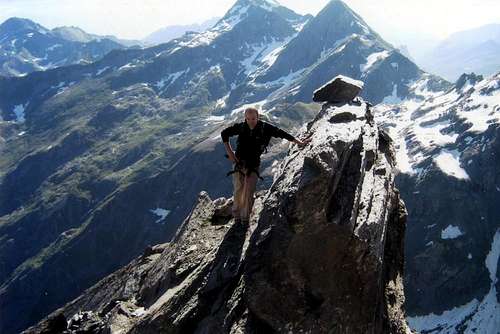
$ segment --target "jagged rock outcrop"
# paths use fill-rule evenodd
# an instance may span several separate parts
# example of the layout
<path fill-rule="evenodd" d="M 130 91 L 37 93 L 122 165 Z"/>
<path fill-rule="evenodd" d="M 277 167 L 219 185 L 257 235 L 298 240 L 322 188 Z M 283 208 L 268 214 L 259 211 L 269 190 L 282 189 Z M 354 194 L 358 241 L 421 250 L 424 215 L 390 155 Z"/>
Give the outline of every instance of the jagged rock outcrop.
<path fill-rule="evenodd" d="M 249 227 L 235 224 L 229 215 L 232 199 L 219 198 L 213 201 L 206 192 L 201 192 L 194 208 L 170 243 L 149 248 L 143 255 L 89 289 L 80 297 L 54 313 L 47 319 L 25 333 L 39 333 L 50 330 L 50 322 L 59 326 L 63 316 L 68 322 L 66 333 L 75 333 L 83 329 L 93 333 L 303 333 L 408 333 L 403 307 L 403 246 L 406 210 L 394 185 L 394 153 L 391 140 L 373 121 L 368 105 L 360 101 L 341 104 L 325 104 L 317 116 L 302 129 L 302 136 L 312 136 L 312 141 L 304 148 L 293 146 L 281 164 L 270 189 L 258 193 Z"/>

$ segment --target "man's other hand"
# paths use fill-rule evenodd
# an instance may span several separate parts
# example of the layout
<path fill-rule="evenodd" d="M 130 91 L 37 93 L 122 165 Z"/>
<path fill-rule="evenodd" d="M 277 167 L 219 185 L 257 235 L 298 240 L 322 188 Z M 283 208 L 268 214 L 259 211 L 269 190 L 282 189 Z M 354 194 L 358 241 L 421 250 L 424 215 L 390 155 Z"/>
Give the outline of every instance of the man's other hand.
<path fill-rule="evenodd" d="M 230 151 L 230 153 L 228 155 L 228 159 L 233 162 L 237 164 L 239 163 L 239 161 L 236 156 L 235 157 L 234 151 Z"/>
<path fill-rule="evenodd" d="M 303 147 L 307 145 L 312 139 L 312 138 L 308 137 L 310 138 L 307 138 L 303 140 L 296 139 L 294 142 L 295 143 L 300 147 Z"/>

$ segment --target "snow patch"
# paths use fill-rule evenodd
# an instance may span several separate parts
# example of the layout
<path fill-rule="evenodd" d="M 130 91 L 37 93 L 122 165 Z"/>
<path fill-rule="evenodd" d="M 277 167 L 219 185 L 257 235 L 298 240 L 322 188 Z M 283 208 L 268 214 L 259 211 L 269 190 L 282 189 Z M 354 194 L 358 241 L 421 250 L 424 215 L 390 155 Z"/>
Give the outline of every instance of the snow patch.
<path fill-rule="evenodd" d="M 485 260 L 485 264 L 489 271 L 490 278 L 491 282 L 493 285 L 497 283 L 498 279 L 498 277 L 496 277 L 497 269 L 498 264 L 500 255 L 500 230 L 497 230 L 497 231 L 494 236 L 494 237 L 490 251 Z"/>
<path fill-rule="evenodd" d="M 402 100 L 398 97 L 397 92 L 397 84 L 393 84 L 393 90 L 391 94 L 391 95 L 384 97 L 383 101 L 380 103 L 387 104 L 398 104 L 402 102 Z"/>
<path fill-rule="evenodd" d="M 407 148 L 405 139 L 402 137 L 396 137 L 398 141 L 396 143 L 396 163 L 398 168 L 400 172 L 406 174 L 411 174 L 409 175 L 415 174 L 415 170 L 413 169 L 411 164 L 410 159 Z"/>
<path fill-rule="evenodd" d="M 155 221 L 155 223 L 157 223 L 164 224 L 165 222 L 164 221 L 165 219 L 171 211 L 172 210 L 169 210 L 157 207 L 156 209 L 150 209 L 150 213 L 151 212 L 160 218 Z"/>
<path fill-rule="evenodd" d="M 458 226 L 456 226 L 448 225 L 445 229 L 441 231 L 441 238 L 444 239 L 454 239 L 462 235 L 463 235 L 463 233 Z"/>
<path fill-rule="evenodd" d="M 388 50 L 384 50 L 384 51 L 373 53 L 368 56 L 367 59 L 366 63 L 360 65 L 360 70 L 361 72 L 365 72 L 369 71 L 372 66 L 376 63 L 386 58 L 391 54 Z"/>
<path fill-rule="evenodd" d="M 220 116 L 216 116 L 212 115 L 208 117 L 204 120 L 210 122 L 219 122 L 224 121 L 225 117 L 224 115 Z"/>
<path fill-rule="evenodd" d="M 136 67 L 137 65 L 132 63 L 128 63 L 124 65 L 119 68 L 118 67 L 118 71 L 125 69 Z"/>
<path fill-rule="evenodd" d="M 16 117 L 16 121 L 17 123 L 21 123 L 25 122 L 25 107 L 27 106 L 27 102 L 26 104 L 22 105 L 24 104 L 15 105 L 13 111 Z"/>
<path fill-rule="evenodd" d="M 100 75 L 108 69 L 109 69 L 109 66 L 105 66 L 104 68 L 100 69 L 96 72 L 96 76 L 99 76 Z"/>
<path fill-rule="evenodd" d="M 58 90 L 54 97 L 59 95 L 66 91 L 69 87 L 73 86 L 76 82 L 73 81 L 67 84 L 65 82 L 61 82 L 56 86 L 51 86 L 51 88 L 57 88 Z"/>
<path fill-rule="evenodd" d="M 51 46 L 46 49 L 48 51 L 52 51 L 57 48 L 59 48 L 63 46 L 62 44 L 55 44 Z"/>
<path fill-rule="evenodd" d="M 422 126 L 423 121 L 416 124 L 413 129 L 413 133 L 415 134 L 417 139 L 423 147 L 431 148 L 437 145 L 442 146 L 453 143 L 457 140 L 458 134 L 443 134 L 442 130 L 446 128 L 450 125 L 450 121 L 442 121 L 432 120 L 435 122 L 429 121 L 424 121 L 428 124 Z"/>
<path fill-rule="evenodd" d="M 176 72 L 168 75 L 167 77 L 163 78 L 155 83 L 155 86 L 159 89 L 161 90 L 162 89 L 167 85 L 167 87 L 175 82 L 179 77 L 185 73 L 189 72 L 190 68 L 188 68 L 188 69 Z"/>
<path fill-rule="evenodd" d="M 466 171 L 460 166 L 459 155 L 458 151 L 454 150 L 450 151 L 451 150 L 442 150 L 438 156 L 434 158 L 436 165 L 446 174 L 454 177 L 458 179 L 468 180 L 470 179 Z"/>
<path fill-rule="evenodd" d="M 147 313 L 144 308 L 145 307 L 141 307 L 137 309 L 131 313 L 134 317 L 140 317 Z"/>

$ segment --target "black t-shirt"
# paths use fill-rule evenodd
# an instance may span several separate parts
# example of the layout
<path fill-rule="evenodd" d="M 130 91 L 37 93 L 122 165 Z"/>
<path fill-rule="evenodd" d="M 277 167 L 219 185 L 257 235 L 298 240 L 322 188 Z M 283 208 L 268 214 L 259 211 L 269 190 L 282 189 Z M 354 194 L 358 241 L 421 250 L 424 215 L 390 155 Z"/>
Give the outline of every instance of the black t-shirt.
<path fill-rule="evenodd" d="M 254 128 L 251 130 L 246 121 L 234 124 L 224 129 L 221 133 L 222 141 L 227 142 L 229 141 L 229 137 L 238 135 L 236 154 L 238 160 L 244 161 L 246 166 L 251 167 L 256 167 L 260 165 L 260 156 L 272 137 L 283 138 L 293 142 L 295 139 L 292 135 L 281 129 L 267 122 L 259 120 Z"/>

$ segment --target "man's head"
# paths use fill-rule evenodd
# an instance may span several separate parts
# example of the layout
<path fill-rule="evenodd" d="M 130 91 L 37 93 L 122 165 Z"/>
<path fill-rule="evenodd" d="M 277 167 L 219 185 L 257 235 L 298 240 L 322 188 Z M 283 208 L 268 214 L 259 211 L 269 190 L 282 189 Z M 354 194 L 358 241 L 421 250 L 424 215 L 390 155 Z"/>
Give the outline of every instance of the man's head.
<path fill-rule="evenodd" d="M 250 107 L 245 109 L 245 120 L 249 127 L 252 129 L 256 126 L 259 118 L 258 110 L 256 108 Z"/>

